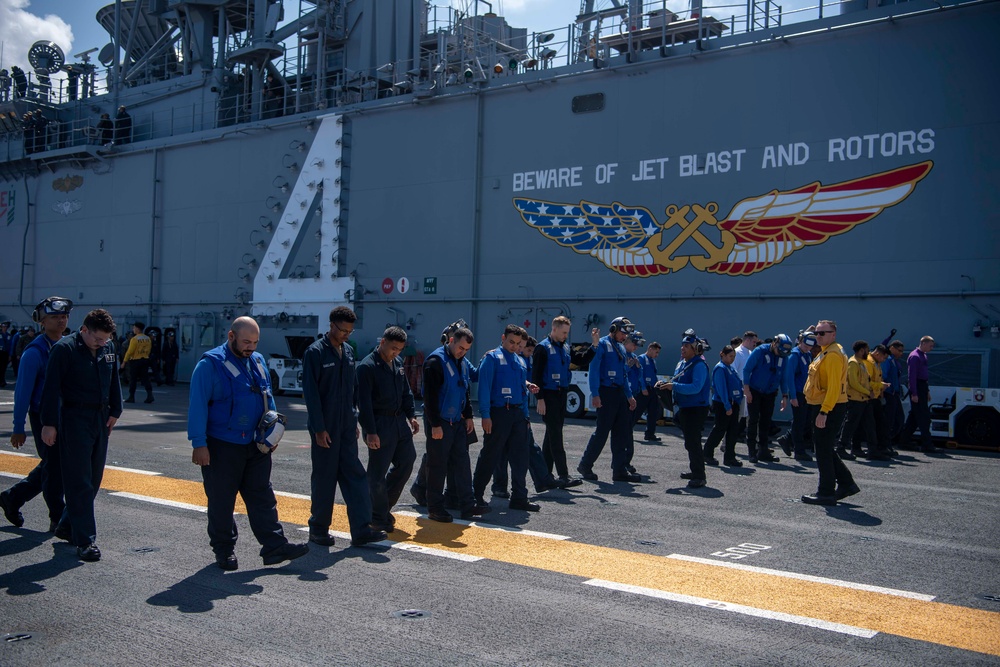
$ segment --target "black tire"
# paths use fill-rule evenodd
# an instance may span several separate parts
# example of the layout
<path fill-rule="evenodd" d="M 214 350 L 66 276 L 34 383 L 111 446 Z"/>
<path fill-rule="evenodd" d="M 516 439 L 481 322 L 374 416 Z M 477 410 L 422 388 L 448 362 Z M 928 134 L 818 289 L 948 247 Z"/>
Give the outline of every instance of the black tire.
<path fill-rule="evenodd" d="M 274 396 L 285 396 L 285 391 L 279 387 L 279 379 L 276 373 L 273 369 L 269 369 L 269 373 L 272 391 Z"/>
<path fill-rule="evenodd" d="M 1000 443 L 1000 413 L 990 407 L 972 407 L 963 411 L 956 421 L 955 436 L 958 443 L 982 447 L 992 447 Z"/>
<path fill-rule="evenodd" d="M 567 391 L 565 409 L 565 416 L 571 418 L 579 418 L 583 416 L 586 411 L 584 403 L 584 396 L 581 390 L 575 386 L 570 386 Z"/>

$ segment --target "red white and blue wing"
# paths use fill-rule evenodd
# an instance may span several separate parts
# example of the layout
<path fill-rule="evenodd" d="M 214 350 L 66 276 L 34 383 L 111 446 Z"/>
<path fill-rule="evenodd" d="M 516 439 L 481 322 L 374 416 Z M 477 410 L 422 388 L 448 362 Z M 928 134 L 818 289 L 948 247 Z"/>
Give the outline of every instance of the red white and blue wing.
<path fill-rule="evenodd" d="M 833 236 L 842 234 L 880 214 L 884 209 L 899 203 L 912 193 L 917 183 L 929 173 L 934 163 L 927 161 L 897 169 L 826 186 L 816 182 L 788 192 L 773 191 L 769 194 L 740 201 L 718 226 L 734 235 L 736 242 L 727 259 L 706 268 L 710 272 L 731 275 L 746 275 L 758 272 L 779 263 L 793 252 L 806 246 L 821 244 Z"/>
<path fill-rule="evenodd" d="M 524 222 L 549 239 L 580 254 L 589 255 L 596 258 L 609 268 L 623 275 L 637 277 L 645 277 L 669 273 L 669 269 L 657 263 L 647 248 L 650 237 L 661 230 L 649 211 L 641 207 L 626 207 L 616 201 L 609 206 L 583 201 L 578 204 L 568 204 L 520 198 L 515 198 L 513 202 Z"/>

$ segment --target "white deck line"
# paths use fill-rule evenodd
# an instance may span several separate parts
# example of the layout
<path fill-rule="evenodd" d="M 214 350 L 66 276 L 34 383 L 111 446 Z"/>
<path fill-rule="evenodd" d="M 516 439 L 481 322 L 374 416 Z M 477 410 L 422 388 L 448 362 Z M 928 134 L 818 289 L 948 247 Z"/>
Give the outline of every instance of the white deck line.
<path fill-rule="evenodd" d="M 311 497 L 308 495 L 279 491 L 274 491 L 275 495 L 285 497 L 296 499 L 307 500 L 311 500 Z"/>
<path fill-rule="evenodd" d="M 485 559 L 482 557 L 468 555 L 450 551 L 438 549 L 410 542 L 397 542 L 390 540 L 385 540 L 369 544 L 371 545 L 441 557 L 466 562 L 474 562 Z M 350 533 L 341 531 L 330 531 L 330 534 L 349 543 L 351 538 Z M 297 530 L 307 532 L 310 528 L 304 527 Z"/>
<path fill-rule="evenodd" d="M 923 601 L 934 601 L 935 596 L 913 592 L 846 581 L 792 572 L 771 569 L 677 554 L 670 554 L 668 558 L 720 567 L 764 574 L 831 585 L 858 590 L 868 591 Z"/>
<path fill-rule="evenodd" d="M 584 584 L 672 601 L 773 620 L 865 638 L 873 638 L 878 632 L 873 630 L 779 612 L 714 600 L 596 579 L 591 579 L 583 582 Z"/>
<path fill-rule="evenodd" d="M 456 519 L 452 522 L 456 524 L 472 526 L 483 529 L 492 530 L 548 539 L 563 541 L 572 539 L 568 536 L 536 531 L 514 527 L 492 524 L 485 522 Z M 392 514 L 399 516 L 406 516 L 429 519 L 428 515 L 410 511 L 397 511 Z"/>
<path fill-rule="evenodd" d="M 164 499 L 125 492 L 111 492 L 109 495 L 121 497 L 175 508 L 191 510 L 206 513 L 207 507 L 182 502 Z"/>
<path fill-rule="evenodd" d="M 105 468 L 107 470 L 115 470 L 124 472 L 128 472 L 137 474 L 149 476 L 161 476 L 163 473 L 158 472 L 142 470 L 116 466 L 110 465 L 106 465 Z"/>

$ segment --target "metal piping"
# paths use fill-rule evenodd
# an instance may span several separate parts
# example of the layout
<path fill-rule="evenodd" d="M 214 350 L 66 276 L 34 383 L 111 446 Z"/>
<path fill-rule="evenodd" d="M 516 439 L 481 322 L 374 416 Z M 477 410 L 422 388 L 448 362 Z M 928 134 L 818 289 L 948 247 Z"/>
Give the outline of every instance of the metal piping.
<path fill-rule="evenodd" d="M 474 331 L 477 325 L 478 311 L 474 304 L 478 303 L 479 285 L 479 272 L 481 248 L 482 202 L 482 182 L 484 137 L 483 126 L 485 110 L 484 96 L 480 95 L 477 98 L 476 149 L 476 156 L 474 185 L 475 189 L 474 204 L 474 221 L 472 239 L 473 246 L 470 291 L 472 298 L 473 308 L 470 317 L 470 323 Z"/>
<path fill-rule="evenodd" d="M 567 300 L 574 302 L 583 303 L 661 301 L 734 300 L 755 299 L 765 301 L 770 299 L 781 300 L 806 300 L 815 298 L 834 299 L 857 299 L 864 300 L 910 298 L 946 298 L 993 297 L 1000 296 L 1000 290 L 972 292 L 960 291 L 909 293 L 868 293 L 806 294 L 799 293 L 781 294 L 736 294 L 714 295 L 694 294 L 686 295 L 674 294 L 653 296 L 631 295 L 586 296 L 582 295 Z M 402 299 L 375 301 L 375 303 L 400 303 L 408 305 L 426 303 L 503 303 L 507 302 L 528 303 L 556 303 L 565 305 L 568 297 L 534 297 L 526 299 L 513 296 L 496 296 L 494 297 L 447 297 Z"/>
<path fill-rule="evenodd" d="M 154 150 L 152 158 L 153 160 L 153 171 L 151 205 L 150 218 L 151 225 L 150 230 L 149 293 L 149 316 L 148 320 L 152 322 L 154 318 L 154 295 L 155 273 L 156 269 L 155 260 L 157 217 L 156 199 L 159 180 L 158 179 L 158 162 L 159 150 Z"/>
<path fill-rule="evenodd" d="M 124 64 L 119 74 L 119 78 L 116 82 L 116 88 L 121 87 L 121 81 L 128 75 L 128 54 L 130 53 L 134 40 L 135 35 L 144 0 L 136 0 L 133 10 L 130 28 L 124 51 Z M 120 50 L 115 52 L 117 58 L 121 52 Z"/>
<path fill-rule="evenodd" d="M 385 304 L 412 305 L 439 303 L 481 303 L 556 304 L 564 307 L 570 313 L 569 302 L 586 303 L 653 301 L 683 301 L 737 299 L 757 298 L 761 300 L 776 299 L 784 300 L 793 299 L 810 299 L 818 296 L 826 299 L 923 298 L 941 298 L 996 297 L 1000 296 L 1000 289 L 973 293 L 961 291 L 952 292 L 902 293 L 868 294 L 862 293 L 847 293 L 827 295 L 779 294 L 772 295 L 756 294 L 710 295 L 696 295 L 638 296 L 633 297 L 615 296 L 594 298 L 580 295 L 576 298 L 538 298 L 522 299 L 515 297 L 480 297 L 476 298 L 450 297 L 423 298 L 408 300 L 387 300 L 365 301 L 366 304 Z M 94 304 L 105 308 L 140 307 L 212 306 L 216 305 L 225 307 L 231 305 L 232 301 L 188 302 L 160 301 L 156 303 L 136 301 L 128 302 L 101 302 Z M 23 306 L 20 302 L 12 305 Z"/>
<path fill-rule="evenodd" d="M 33 208 L 30 198 L 30 193 L 28 185 L 28 176 L 26 173 L 23 178 L 25 189 L 25 195 L 27 199 L 26 225 L 22 241 L 22 253 L 19 290 L 17 306 L 24 310 L 23 296 L 26 262 L 26 245 L 28 232 L 31 227 L 32 210 Z"/>
<path fill-rule="evenodd" d="M 113 108 L 116 109 L 119 105 L 119 95 L 121 84 L 122 69 L 120 63 L 121 57 L 121 4 L 122 0 L 116 0 L 114 16 L 114 33 L 112 41 L 114 46 L 114 73 Z"/>

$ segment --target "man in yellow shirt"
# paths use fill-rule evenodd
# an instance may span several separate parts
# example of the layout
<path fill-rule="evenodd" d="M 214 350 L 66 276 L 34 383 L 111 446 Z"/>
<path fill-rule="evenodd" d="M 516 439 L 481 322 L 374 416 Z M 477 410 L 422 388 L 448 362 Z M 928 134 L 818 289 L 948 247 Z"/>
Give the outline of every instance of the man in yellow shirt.
<path fill-rule="evenodd" d="M 885 458 L 879 460 L 891 460 L 896 453 L 891 447 L 889 431 L 889 421 L 887 416 L 885 391 L 889 384 L 883 380 L 882 364 L 890 355 L 885 345 L 881 344 L 871 350 L 866 363 L 869 372 L 873 394 L 872 407 L 878 446 L 873 447 L 869 445 L 869 455 L 877 452 Z"/>
<path fill-rule="evenodd" d="M 812 495 L 803 495 L 801 499 L 803 503 L 821 505 L 836 505 L 838 501 L 860 492 L 849 470 L 833 449 L 845 416 L 847 407 L 847 360 L 840 345 L 836 341 L 836 324 L 830 320 L 820 320 L 814 333 L 821 348 L 810 365 L 804 393 L 814 419 L 813 441 L 819 475 L 818 491 Z"/>
<path fill-rule="evenodd" d="M 146 392 L 146 398 L 144 402 L 148 404 L 153 402 L 152 385 L 148 375 L 150 354 L 152 347 L 151 338 L 144 333 L 144 323 L 136 321 L 133 325 L 133 336 L 121 363 L 122 369 L 127 363 L 129 367 L 129 395 L 125 403 L 134 403 L 137 382 L 141 382 Z"/>
<path fill-rule="evenodd" d="M 872 364 L 868 363 L 869 353 L 869 344 L 864 340 L 854 342 L 853 349 L 855 353 L 848 361 L 847 390 L 848 403 L 847 414 L 837 453 L 842 459 L 853 460 L 858 457 L 866 456 L 870 459 L 887 461 L 891 458 L 880 450 L 874 414 L 874 407 L 882 390 L 880 370 L 878 382 L 872 376 Z M 861 435 L 868 444 L 868 454 L 860 448 Z"/>

